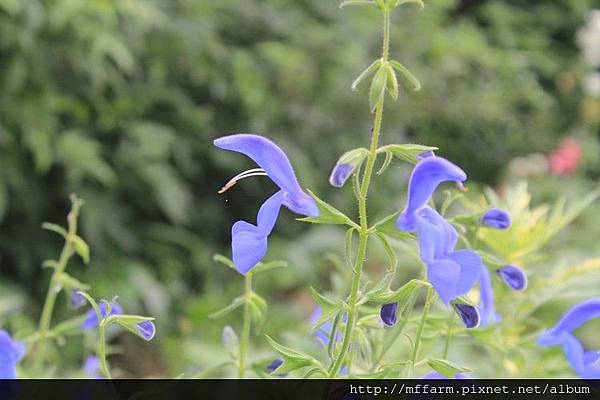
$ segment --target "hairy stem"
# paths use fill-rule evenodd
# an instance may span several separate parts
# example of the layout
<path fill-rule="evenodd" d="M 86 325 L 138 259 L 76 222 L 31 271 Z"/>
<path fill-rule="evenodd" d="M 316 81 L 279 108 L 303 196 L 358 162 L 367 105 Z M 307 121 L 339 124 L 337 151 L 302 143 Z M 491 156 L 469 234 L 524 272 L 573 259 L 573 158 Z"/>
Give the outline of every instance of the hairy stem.
<path fill-rule="evenodd" d="M 377 151 L 382 123 L 384 103 L 384 95 L 376 105 L 374 121 L 369 151 L 363 176 L 358 195 L 358 205 L 360 228 L 358 231 L 359 235 L 358 251 L 353 272 L 353 278 L 348 303 L 348 318 L 346 324 L 341 350 L 339 355 L 332 364 L 329 373 L 329 377 L 336 377 L 345 359 L 348 364 L 348 373 L 350 373 L 353 356 L 353 346 L 350 344 L 353 342 L 354 330 L 358 314 L 358 309 L 357 304 L 361 277 L 366 256 L 369 232 L 368 227 L 367 204 L 367 196 L 377 156 Z M 382 58 L 384 61 L 388 61 L 389 49 L 390 15 L 388 11 L 383 11 L 384 18 Z"/>
<path fill-rule="evenodd" d="M 72 198 L 72 208 L 67 217 L 68 225 L 68 233 L 58 261 L 51 277 L 39 324 L 38 331 L 39 339 L 37 351 L 35 354 L 34 371 L 40 371 L 43 366 L 45 360 L 46 352 L 47 339 L 51 323 L 52 316 L 57 298 L 62 288 L 59 278 L 63 273 L 67 266 L 69 260 L 75 251 L 70 237 L 75 236 L 77 232 L 77 222 L 80 208 L 84 204 L 80 199 Z"/>
<path fill-rule="evenodd" d="M 245 277 L 245 288 L 244 297 L 245 299 L 244 306 L 243 323 L 240 342 L 238 365 L 238 378 L 244 378 L 245 374 L 247 353 L 248 349 L 251 325 L 251 317 L 252 317 L 249 303 L 252 292 L 252 275 L 248 273 Z"/>

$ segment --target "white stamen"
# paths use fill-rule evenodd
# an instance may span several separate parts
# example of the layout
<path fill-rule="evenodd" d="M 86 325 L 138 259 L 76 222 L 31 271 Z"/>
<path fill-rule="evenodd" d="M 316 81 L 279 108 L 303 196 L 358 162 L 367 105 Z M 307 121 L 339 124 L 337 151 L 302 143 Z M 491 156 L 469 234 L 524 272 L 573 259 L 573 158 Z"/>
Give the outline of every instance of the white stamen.
<path fill-rule="evenodd" d="M 239 181 L 246 178 L 254 176 L 267 176 L 268 174 L 261 168 L 254 168 L 249 170 L 242 172 L 229 180 L 218 192 L 218 194 L 222 194 L 235 185 Z"/>

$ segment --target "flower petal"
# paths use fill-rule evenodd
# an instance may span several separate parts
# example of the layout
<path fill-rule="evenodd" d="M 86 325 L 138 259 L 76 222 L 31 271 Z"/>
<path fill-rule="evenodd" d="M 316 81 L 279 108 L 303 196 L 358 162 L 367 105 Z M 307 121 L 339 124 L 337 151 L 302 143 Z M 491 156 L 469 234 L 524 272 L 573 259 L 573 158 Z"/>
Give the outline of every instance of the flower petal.
<path fill-rule="evenodd" d="M 415 218 L 417 234 L 418 238 L 421 258 L 425 263 L 430 263 L 438 259 L 443 258 L 454 249 L 458 239 L 456 231 L 440 214 L 429 206 L 424 206 L 417 214 Z"/>
<path fill-rule="evenodd" d="M 23 357 L 25 350 L 25 346 L 20 342 L 13 340 L 6 330 L 0 330 L 0 379 L 16 379 L 16 365 Z"/>
<path fill-rule="evenodd" d="M 396 221 L 396 225 L 399 230 L 412 232 L 416 229 L 415 222 L 415 213 L 427 204 L 437 186 L 446 181 L 464 182 L 467 178 L 466 173 L 459 167 L 447 160 L 441 157 L 427 157 L 419 161 L 412 173 L 409 182 L 407 206 Z"/>
<path fill-rule="evenodd" d="M 481 315 L 476 307 L 468 304 L 462 303 L 457 303 L 453 305 L 458 315 L 459 315 L 465 326 L 467 328 L 471 329 L 479 327 L 481 322 Z"/>
<path fill-rule="evenodd" d="M 484 327 L 490 324 L 497 322 L 502 318 L 496 313 L 493 294 L 493 289 L 490 274 L 486 267 L 482 264 L 480 276 L 480 289 L 481 303 L 480 307 L 481 319 L 480 327 Z"/>
<path fill-rule="evenodd" d="M 521 291 L 527 288 L 528 281 L 526 273 L 521 269 L 513 265 L 508 265 L 496 270 L 497 273 L 507 286 L 513 290 L 517 291 Z"/>
<path fill-rule="evenodd" d="M 352 164 L 336 164 L 333 169 L 329 178 L 329 183 L 333 186 L 338 188 L 343 186 L 348 179 L 352 174 L 355 168 Z"/>
<path fill-rule="evenodd" d="M 453 261 L 449 260 L 440 260 L 435 262 L 428 264 L 427 273 L 428 279 L 435 289 L 444 303 L 447 304 L 457 296 L 457 289 L 456 291 L 457 284 L 460 278 L 460 266 Z"/>
<path fill-rule="evenodd" d="M 273 142 L 261 136 L 253 134 L 235 134 L 214 140 L 214 145 L 220 148 L 241 153 L 249 157 L 260 166 L 275 183 L 278 186 L 285 192 L 285 199 L 284 204 L 294 212 L 311 217 L 315 217 L 319 215 L 319 210 L 314 199 L 303 191 L 299 184 L 291 164 L 288 158 L 282 150 Z"/>
<path fill-rule="evenodd" d="M 481 219 L 481 223 L 482 225 L 497 229 L 506 229 L 510 227 L 511 223 L 511 219 L 509 214 L 504 210 L 497 208 L 491 208 L 485 212 Z"/>
<path fill-rule="evenodd" d="M 273 229 L 277 219 L 285 196 L 282 191 L 278 191 L 263 203 L 263 204 L 259 210 L 257 218 L 258 234 L 266 237 L 269 236 Z"/>
<path fill-rule="evenodd" d="M 238 271 L 244 275 L 254 267 L 259 262 L 263 259 L 267 251 L 267 237 L 259 233 L 259 228 L 251 224 L 244 221 L 237 221 L 232 228 L 232 249 L 233 261 Z"/>
<path fill-rule="evenodd" d="M 456 284 L 456 296 L 461 296 L 467 294 L 478 280 L 480 276 L 482 268 L 485 268 L 480 256 L 474 251 L 466 249 L 462 249 L 448 254 L 447 258 L 457 263 L 460 267 L 460 273 L 459 278 Z"/>
<path fill-rule="evenodd" d="M 383 322 L 388 326 L 392 326 L 396 324 L 397 320 L 397 313 L 398 303 L 388 303 L 390 304 L 385 304 L 381 306 L 380 313 L 380 317 Z"/>
<path fill-rule="evenodd" d="M 552 328 L 544 332 L 538 340 L 538 344 L 542 346 L 550 346 L 562 343 L 565 339 L 566 335 L 572 332 L 587 322 L 595 318 L 600 317 L 600 298 L 595 298 L 580 303 L 571 308 L 568 312 L 564 314 L 560 321 Z"/>

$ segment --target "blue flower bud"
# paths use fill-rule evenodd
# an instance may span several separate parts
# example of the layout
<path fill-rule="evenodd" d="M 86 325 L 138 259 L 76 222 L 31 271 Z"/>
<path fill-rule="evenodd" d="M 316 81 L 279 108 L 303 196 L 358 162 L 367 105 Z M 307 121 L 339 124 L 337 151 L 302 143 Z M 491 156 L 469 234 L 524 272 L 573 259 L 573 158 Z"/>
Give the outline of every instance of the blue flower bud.
<path fill-rule="evenodd" d="M 329 182 L 332 186 L 337 187 L 342 187 L 351 175 L 355 169 L 355 167 L 349 164 L 336 164 L 333 169 L 329 178 Z"/>
<path fill-rule="evenodd" d="M 471 305 L 462 303 L 453 304 L 455 310 L 462 320 L 466 328 L 477 328 L 480 324 L 480 316 L 479 312 L 477 308 Z"/>
<path fill-rule="evenodd" d="M 497 208 L 491 208 L 485 212 L 481 219 L 481 223 L 482 225 L 497 229 L 506 229 L 510 227 L 511 223 L 510 215 L 505 211 L 501 209 Z"/>
<path fill-rule="evenodd" d="M 71 291 L 70 301 L 70 305 L 74 308 L 76 309 L 81 307 L 87 303 L 87 301 L 83 295 L 81 295 L 78 289 L 75 289 Z"/>
<path fill-rule="evenodd" d="M 137 324 L 136 327 L 141 336 L 145 339 L 144 340 L 148 341 L 152 340 L 155 335 L 156 331 L 156 329 L 155 324 L 151 321 L 144 321 L 144 322 Z"/>
<path fill-rule="evenodd" d="M 435 153 L 433 151 L 429 150 L 427 150 L 417 155 L 417 160 L 420 161 L 426 158 L 431 157 L 435 157 Z"/>
<path fill-rule="evenodd" d="M 279 358 L 278 358 L 274 360 L 266 367 L 266 370 L 270 373 L 272 373 L 284 363 L 283 359 Z M 287 376 L 287 373 L 277 375 L 280 377 L 284 377 Z"/>
<path fill-rule="evenodd" d="M 100 366 L 100 361 L 96 356 L 90 355 L 85 360 L 83 366 L 83 370 L 87 377 L 94 379 L 101 379 Z"/>
<path fill-rule="evenodd" d="M 503 267 L 496 270 L 497 273 L 506 285 L 513 290 L 517 291 L 521 291 L 527 288 L 528 281 L 526 273 L 520 268 L 513 265 L 507 265 Z"/>
<path fill-rule="evenodd" d="M 381 307 L 380 312 L 380 316 L 382 321 L 388 326 L 392 326 L 396 324 L 397 320 L 397 313 L 398 303 L 388 303 L 390 304 L 385 304 Z"/>

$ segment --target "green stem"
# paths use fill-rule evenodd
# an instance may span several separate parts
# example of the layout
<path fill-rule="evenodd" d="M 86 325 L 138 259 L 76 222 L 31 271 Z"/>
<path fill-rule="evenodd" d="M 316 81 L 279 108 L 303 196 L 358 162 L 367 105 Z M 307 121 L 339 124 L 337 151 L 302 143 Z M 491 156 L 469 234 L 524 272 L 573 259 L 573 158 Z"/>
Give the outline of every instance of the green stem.
<path fill-rule="evenodd" d="M 454 312 L 450 312 L 450 316 L 447 323 L 448 326 L 447 329 L 446 339 L 443 354 L 443 359 L 447 359 L 450 347 L 450 345 L 452 337 L 452 331 L 454 323 L 455 314 Z"/>
<path fill-rule="evenodd" d="M 411 359 L 410 370 L 410 377 L 412 377 L 414 373 L 414 369 L 417 357 L 418 357 L 419 347 L 421 340 L 424 327 L 429 311 L 433 298 L 433 291 L 431 287 L 427 287 L 427 293 L 426 298 L 422 313 L 422 316 L 415 335 L 414 346 Z"/>
<path fill-rule="evenodd" d="M 377 156 L 377 151 L 382 123 L 384 104 L 384 96 L 383 95 L 376 106 L 373 128 L 370 146 L 365 168 L 359 192 L 358 200 L 359 222 L 360 222 L 358 250 L 353 271 L 353 277 L 348 304 L 348 315 L 341 350 L 339 355 L 332 364 L 329 371 L 329 377 L 336 377 L 345 359 L 348 358 L 348 373 L 351 374 L 351 365 L 353 357 L 353 350 L 354 346 L 351 346 L 353 339 L 358 310 L 357 304 L 361 277 L 365 260 L 369 234 L 367 211 L 367 196 Z M 390 17 L 389 11 L 384 11 L 384 19 L 383 40 L 382 57 L 383 61 L 388 61 L 389 49 Z"/>
<path fill-rule="evenodd" d="M 246 362 L 251 326 L 251 321 L 250 298 L 252 294 L 252 274 L 248 273 L 245 277 L 245 289 L 244 296 L 245 300 L 244 305 L 243 326 L 240 340 L 240 344 L 238 364 L 238 376 L 240 379 L 245 377 Z"/>
<path fill-rule="evenodd" d="M 33 368 L 34 371 L 40 371 L 45 361 L 47 340 L 52 317 L 58 294 L 60 293 L 62 286 L 59 280 L 67 266 L 69 260 L 74 253 L 74 248 L 72 242 L 69 238 L 76 235 L 79 210 L 83 203 L 80 199 L 72 198 L 73 203 L 72 208 L 67 217 L 68 225 L 68 233 L 58 261 L 51 277 L 38 328 L 39 341 Z"/>
<path fill-rule="evenodd" d="M 103 320 L 99 325 L 99 332 L 98 351 L 97 351 L 99 359 L 100 359 L 101 369 L 104 375 L 108 379 L 112 379 L 109 368 L 107 360 L 106 347 L 106 329 L 107 323 L 106 325 L 107 320 Z"/>

